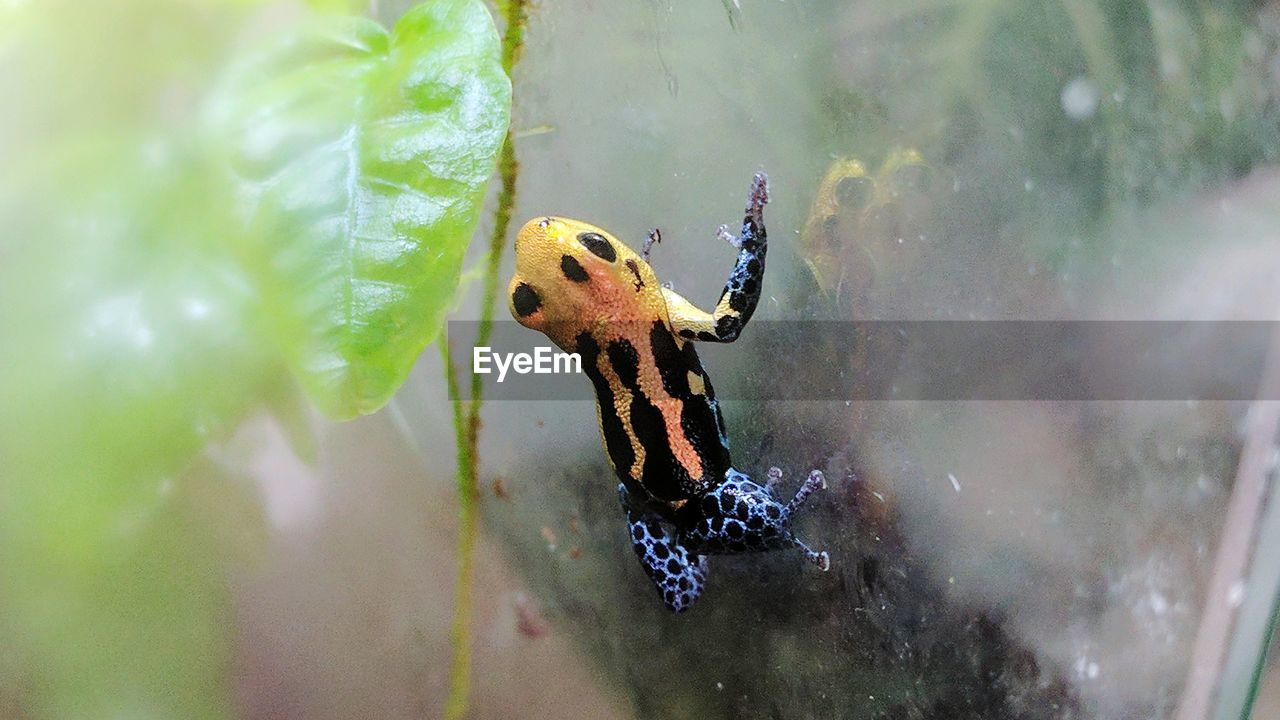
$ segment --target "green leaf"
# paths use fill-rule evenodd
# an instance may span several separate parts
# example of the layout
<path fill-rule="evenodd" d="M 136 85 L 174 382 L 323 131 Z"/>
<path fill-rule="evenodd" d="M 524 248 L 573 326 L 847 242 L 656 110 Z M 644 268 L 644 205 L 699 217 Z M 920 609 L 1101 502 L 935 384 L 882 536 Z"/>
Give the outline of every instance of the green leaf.
<path fill-rule="evenodd" d="M 491 85 L 506 103 L 507 79 L 492 70 L 493 24 L 478 4 L 433 2 L 389 34 L 366 21 L 329 18 L 325 33 L 284 28 L 291 40 L 264 56 L 251 74 L 227 77 L 226 60 L 263 20 L 253 2 L 123 0 L 111 4 L 53 1 L 0 14 L 22 20 L 0 28 L 0 85 L 9 108 L 0 142 L 0 338 L 0 681 L 0 705 L 32 718 L 227 718 L 233 714 L 228 689 L 231 609 L 225 581 L 228 557 L 262 536 L 253 488 L 198 457 L 206 444 L 226 436 L 254 406 L 290 407 L 288 372 L 308 379 L 322 350 L 376 378 L 388 393 L 399 383 L 386 368 L 412 362 L 412 345 L 429 339 L 435 305 L 447 304 L 458 273 L 446 260 L 461 253 L 470 232 L 465 206 L 484 184 L 508 109 L 484 93 Z M 408 304 L 380 305 L 379 287 Z M 333 231 L 334 218 L 351 221 L 356 233 Z M 427 223 L 428 200 L 446 209 Z M 351 326 L 334 326 L 346 302 Z M 306 434 L 305 411 L 289 425 Z M 350 150 L 329 145 L 350 136 Z"/>
<path fill-rule="evenodd" d="M 246 515 L 229 512 L 218 495 L 197 504 L 184 502 L 191 488 L 185 477 L 192 458 L 209 439 L 225 433 L 253 402 L 274 362 L 250 332 L 253 292 L 222 244 L 236 232 L 230 190 L 183 152 L 154 139 L 146 150 L 117 135 L 120 150 L 96 158 L 84 151 L 61 187 L 41 187 L 27 197 L 32 215 L 6 214 L 21 230 L 6 244 L 0 302 L 7 311 L 0 328 L 7 340 L 0 348 L 0 514 L 0 644 L 20 656 L 25 679 L 0 677 L 0 685 L 39 688 L 23 701 L 31 717 L 228 717 L 223 675 L 227 654 L 223 552 L 202 528 L 218 526 L 244 527 Z"/>
<path fill-rule="evenodd" d="M 255 295 L 227 246 L 243 229 L 235 220 L 237 199 L 190 129 L 215 65 L 243 14 L 197 0 L 167 3 L 126 0 L 114 3 L 23 3 L 20 21 L 0 31 L 7 132 L 0 133 L 0 154 L 8 165 L 0 181 L 0 389 L 0 645 L 11 659 L 0 665 L 0 705 L 29 718 L 226 718 L 232 715 L 225 679 L 229 653 L 224 553 L 207 528 L 242 534 L 246 515 L 229 511 L 226 494 L 192 498 L 186 470 L 205 442 L 233 425 L 252 401 L 265 368 L 277 364 L 250 331 Z"/>
<path fill-rule="evenodd" d="M 478 220 L 483 195 L 509 122 L 510 84 L 499 63 L 500 46 L 489 12 L 476 0 L 432 0 L 408 12 L 389 34 L 371 20 L 337 19 L 290 36 L 244 66 L 228 80 L 222 120 L 237 148 L 234 167 L 254 205 L 265 242 L 245 250 L 264 271 L 258 278 L 275 338 L 311 400 L 331 417 L 346 418 L 380 409 L 400 385 L 425 346 L 437 336 L 457 284 L 463 255 Z"/>

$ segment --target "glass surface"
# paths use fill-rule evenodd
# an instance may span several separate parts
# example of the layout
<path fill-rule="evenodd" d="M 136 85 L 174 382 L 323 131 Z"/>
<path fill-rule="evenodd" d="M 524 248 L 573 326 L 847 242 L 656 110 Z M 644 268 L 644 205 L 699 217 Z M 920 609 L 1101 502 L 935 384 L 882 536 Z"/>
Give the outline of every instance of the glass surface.
<path fill-rule="evenodd" d="M 1280 528 L 1274 443 L 1252 420 L 1280 399 L 1261 383 L 1280 300 L 1280 4 L 1238 0 L 551 0 L 531 4 L 511 111 L 519 190 L 499 274 L 496 340 L 550 344 L 507 317 L 515 229 L 551 214 L 592 222 L 639 250 L 651 228 L 662 230 L 650 260 L 658 278 L 702 308 L 714 308 L 735 256 L 716 228 L 737 229 L 753 173 L 768 173 L 768 264 L 758 309 L 737 343 L 697 345 L 722 402 L 734 467 L 762 483 L 775 466 L 786 497 L 815 469 L 828 481 L 796 518 L 797 533 L 831 558 L 825 573 L 794 551 L 710 557 L 707 590 L 687 613 L 670 613 L 636 560 L 586 378 L 573 377 L 579 399 L 502 400 L 491 374 L 480 430 L 470 718 L 804 718 L 1101 720 L 1243 718 L 1256 690 L 1252 718 L 1280 718 L 1280 666 L 1258 650 L 1274 644 Z M 17 497 L 43 513 L 0 512 L 0 718 L 436 718 L 446 713 L 460 518 L 453 413 L 438 345 L 429 346 L 387 408 L 345 424 L 321 419 L 296 386 L 298 365 L 323 380 L 330 366 L 277 356 L 297 338 L 271 324 L 286 288 L 257 285 L 243 263 L 272 233 L 227 230 L 245 198 L 221 189 L 228 107 L 203 102 L 241 52 L 314 12 L 363 12 L 390 27 L 412 0 L 131 3 L 120 41 L 93 22 L 0 26 L 0 98 L 45 98 L 32 113 L 0 112 L 0 150 L 27 163 L 0 183 L 1 267 L 15 257 L 49 260 L 49 276 L 0 275 L 0 300 L 21 297 L 36 319 L 0 316 L 0 360 L 20 358 L 23 373 L 0 369 L 0 421 L 0 476 L 13 456 L 53 481 L 38 487 L 0 477 L 0 502 Z M 294 48 L 305 90 L 274 110 L 303 126 L 337 107 L 351 148 L 361 128 L 404 129 L 389 116 L 365 116 L 362 97 L 391 114 L 413 79 L 416 100 L 446 104 L 413 65 L 371 61 L 330 76 L 327 60 L 391 42 L 362 25 L 357 40 Z M 496 175 L 466 260 L 449 342 L 465 389 L 499 182 Z M 1209 607 L 1240 615 L 1216 647 L 1230 673 L 1201 715 L 1178 715 Z M 1259 527 L 1238 550 L 1245 570 L 1213 593 L 1230 510 Z M 253 150 L 288 142 L 249 121 L 244 165 L 268 186 L 278 176 Z M 36 348 L 89 348 L 51 359 L 4 340 L 62 312 L 75 321 L 30 335 Z M 110 171 L 58 187 L 83 154 L 96 169 L 141 168 L 123 180 Z M 436 206 L 392 203 L 396 222 L 429 224 Z M 416 178 L 397 135 L 386 132 L 383 161 Z M 1261 490 L 1252 505 L 1236 502 L 1250 449 Z M 257 259 L 261 271 L 325 262 L 302 252 Z M 50 388 L 47 413 L 10 402 L 29 387 Z M 43 87 L 79 65 L 92 70 L 64 93 Z M 1053 340 L 1004 358 L 1019 331 Z M 874 399 L 824 390 L 872 378 Z M 20 38 L 49 64 L 14 68 Z M 318 131 L 287 150 L 305 159 L 329 136 Z M 428 193 L 397 180 L 379 185 L 388 198 Z M 1086 342 L 1100 327 L 1141 342 Z M 315 321 L 314 292 L 289 317 Z M 0 0 L 2 19 L 36 3 Z M 393 241 L 372 261 L 410 257 Z M 48 458 L 63 436 L 86 441 Z M 372 376 L 386 386 L 394 371 L 390 360 Z M 346 339 L 360 352 L 377 334 Z M 82 18 L 73 2 L 54 18 Z M 16 207 L 37 194 L 49 207 Z"/>
<path fill-rule="evenodd" d="M 515 127 L 521 167 L 517 221 L 548 213 L 600 224 L 638 249 L 649 227 L 663 230 L 651 259 L 658 276 L 704 308 L 716 300 L 733 253 L 713 236 L 718 223 L 735 224 L 751 172 L 764 168 L 771 180 L 769 268 L 758 320 L 1275 320 L 1277 224 L 1276 11 L 1247 4 L 996 2 L 968 3 L 579 3 L 538 7 L 517 77 Z M 602 685 L 622 691 L 625 712 L 641 717 L 1172 718 L 1182 688 L 1241 447 L 1244 402 L 1007 401 L 991 402 L 845 402 L 725 402 L 735 466 L 757 478 L 777 465 L 789 491 L 813 468 L 824 470 L 831 486 L 799 524 L 806 539 L 831 551 L 832 570 L 821 575 L 794 553 L 712 558 L 708 591 L 687 615 L 663 609 L 631 554 L 590 402 L 493 402 L 486 406 L 481 460 L 487 476 L 501 478 L 505 498 L 485 494 L 485 529 L 515 564 L 558 636 L 568 637 Z M 439 399 L 438 368 L 426 362 L 398 400 L 412 436 L 429 454 L 448 447 L 422 409 Z M 858 159 L 882 196 L 850 186 L 821 240 L 806 239 L 822 186 L 844 157 Z M 739 347 L 701 345 L 702 361 L 718 384 L 773 372 L 780 362 Z M 786 364 L 816 381 L 878 358 L 830 347 L 807 365 Z M 833 268 L 835 291 L 823 292 L 814 267 Z M 905 150 L 917 151 L 920 162 L 884 168 Z"/>

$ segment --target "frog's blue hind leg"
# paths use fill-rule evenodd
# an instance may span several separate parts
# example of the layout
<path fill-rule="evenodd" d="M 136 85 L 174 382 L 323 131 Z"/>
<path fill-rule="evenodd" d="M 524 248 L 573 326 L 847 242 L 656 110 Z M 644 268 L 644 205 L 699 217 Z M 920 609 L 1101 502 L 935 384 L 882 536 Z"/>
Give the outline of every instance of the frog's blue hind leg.
<path fill-rule="evenodd" d="M 641 509 L 631 499 L 624 485 L 619 484 L 619 494 L 623 507 L 627 514 L 632 546 L 646 573 L 654 583 L 663 602 L 674 612 L 681 612 L 689 608 L 701 595 L 706 575 L 706 557 L 692 555 L 684 546 L 667 534 L 659 516 L 655 513 Z"/>
<path fill-rule="evenodd" d="M 731 554 L 798 547 L 808 560 L 825 572 L 830 566 L 829 554 L 824 551 L 814 551 L 792 533 L 790 523 L 795 514 L 814 491 L 827 487 L 821 471 L 814 470 L 786 506 L 776 500 L 772 491 L 781 473 L 770 470 L 768 483 L 763 488 L 743 474 L 730 469 L 723 484 L 703 497 L 697 510 L 699 517 L 682 539 L 692 550 L 709 554 Z"/>

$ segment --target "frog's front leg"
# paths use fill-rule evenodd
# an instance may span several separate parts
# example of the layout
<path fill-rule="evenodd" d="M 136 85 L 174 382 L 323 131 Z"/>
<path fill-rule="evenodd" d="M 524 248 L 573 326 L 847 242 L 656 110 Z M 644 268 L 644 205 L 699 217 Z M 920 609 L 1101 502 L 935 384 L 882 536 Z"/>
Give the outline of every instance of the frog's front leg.
<path fill-rule="evenodd" d="M 632 546 L 646 573 L 654 583 L 663 602 L 674 612 L 681 612 L 689 608 L 700 596 L 705 581 L 706 571 L 705 557 L 691 554 L 685 546 L 668 535 L 659 516 L 655 513 L 641 508 L 630 496 L 624 485 L 620 484 L 618 489 L 622 505 L 627 515 Z"/>
<path fill-rule="evenodd" d="M 735 340 L 756 309 L 761 292 L 767 247 L 767 238 L 763 217 L 763 209 L 768 200 L 768 181 L 764 173 L 756 173 L 749 194 L 740 235 L 735 237 L 729 233 L 726 226 L 721 226 L 717 234 L 738 249 L 737 260 L 713 312 L 705 312 L 674 291 L 664 287 L 662 291 L 666 300 L 673 331 L 684 338 L 718 342 L 731 342 Z"/>
<path fill-rule="evenodd" d="M 652 228 L 642 246 L 642 259 L 647 263 L 649 262 L 652 249 L 655 244 L 661 244 L 661 232 L 659 228 Z"/>
<path fill-rule="evenodd" d="M 790 528 L 791 519 L 814 491 L 827 487 L 821 471 L 813 471 L 789 503 L 782 505 L 770 490 L 776 482 L 776 474 L 771 470 L 769 487 L 762 487 L 737 470 L 730 470 L 721 485 L 705 495 L 695 509 L 697 516 L 682 538 L 691 550 L 711 554 L 730 554 L 798 547 L 808 560 L 824 571 L 830 569 L 829 553 L 814 551 L 794 535 Z"/>

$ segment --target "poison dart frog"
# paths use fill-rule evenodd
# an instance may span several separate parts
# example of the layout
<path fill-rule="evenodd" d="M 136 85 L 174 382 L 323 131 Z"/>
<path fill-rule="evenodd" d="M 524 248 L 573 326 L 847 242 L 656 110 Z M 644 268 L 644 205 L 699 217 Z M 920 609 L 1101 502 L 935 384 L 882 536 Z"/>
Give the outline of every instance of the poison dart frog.
<path fill-rule="evenodd" d="M 788 503 L 780 502 L 773 492 L 782 471 L 771 469 L 763 486 L 732 466 L 724 420 L 709 379 L 695 351 L 695 341 L 732 343 L 752 316 L 760 296 L 767 246 L 763 209 L 768 200 L 767 176 L 760 172 L 753 178 L 740 235 L 735 237 L 722 225 L 717 233 L 737 248 L 737 260 L 713 312 L 704 311 L 659 282 L 647 260 L 649 246 L 659 237 L 653 232 L 641 256 L 602 228 L 558 216 L 535 218 L 522 227 L 515 240 L 515 272 L 508 291 L 510 311 L 519 323 L 542 332 L 563 350 L 576 353 L 595 390 L 599 426 L 607 456 L 620 481 L 618 492 L 629 527 L 632 547 L 666 606 L 677 613 L 686 610 L 701 596 L 707 573 L 706 556 L 794 548 L 822 570 L 830 569 L 829 553 L 813 551 L 791 531 L 791 520 L 812 492 L 827 486 L 821 472 L 814 470 Z"/>

